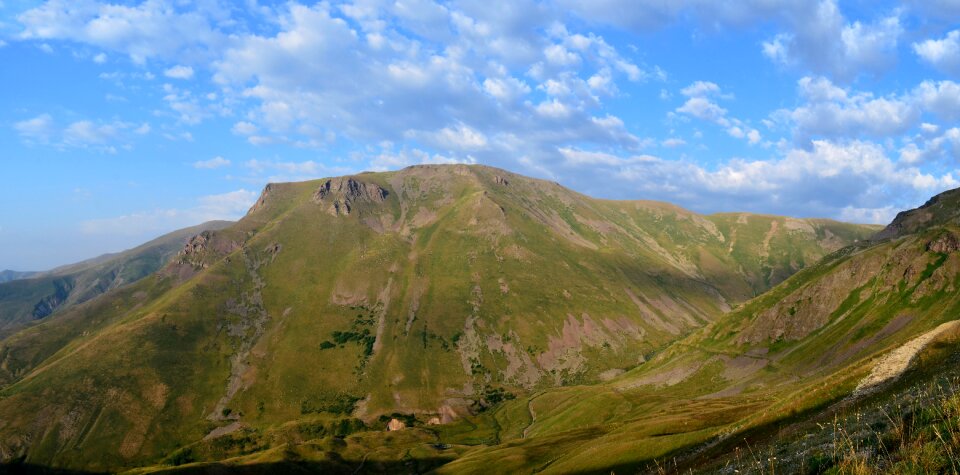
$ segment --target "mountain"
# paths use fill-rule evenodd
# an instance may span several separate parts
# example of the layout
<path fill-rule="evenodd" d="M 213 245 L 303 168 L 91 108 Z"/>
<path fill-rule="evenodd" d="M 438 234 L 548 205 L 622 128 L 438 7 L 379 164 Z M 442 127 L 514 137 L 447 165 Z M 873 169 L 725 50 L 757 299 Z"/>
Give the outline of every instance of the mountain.
<path fill-rule="evenodd" d="M 223 229 L 233 223 L 225 221 L 213 221 L 172 232 L 135 248 L 120 253 L 110 254 L 43 272 L 19 273 L 5 270 L 3 275 L 13 277 L 6 280 L 0 279 L 0 338 L 11 335 L 18 330 L 65 309 L 92 299 L 112 289 L 135 282 L 159 270 L 168 259 L 180 251 L 189 238 L 203 231 Z"/>
<path fill-rule="evenodd" d="M 34 272 L 27 272 L 8 270 L 0 271 L 0 283 L 27 278 L 38 273 Z"/>
<path fill-rule="evenodd" d="M 431 166 L 267 186 L 246 217 L 227 229 L 195 235 L 161 271 L 97 298 L 50 315 L 41 322 L 0 341 L 0 457 L 4 459 L 72 469 L 113 471 L 150 464 L 180 465 L 247 455 L 246 462 L 285 472 L 294 458 L 328 471 L 427 470 L 457 458 L 461 468 L 496 453 L 497 443 L 520 438 L 522 450 L 574 431 L 588 436 L 615 414 L 648 414 L 667 400 L 647 392 L 631 403 L 613 396 L 622 381 L 640 378 L 674 347 L 667 345 L 727 320 L 729 311 L 828 255 L 858 243 L 865 246 L 878 227 L 748 214 L 700 215 L 663 202 L 595 200 L 552 183 L 482 166 Z M 591 412 L 572 416 L 562 411 L 591 394 L 604 394 Z M 383 435 L 388 422 L 395 428 L 405 424 L 416 429 Z M 534 463 L 526 454 L 521 467 Z"/>

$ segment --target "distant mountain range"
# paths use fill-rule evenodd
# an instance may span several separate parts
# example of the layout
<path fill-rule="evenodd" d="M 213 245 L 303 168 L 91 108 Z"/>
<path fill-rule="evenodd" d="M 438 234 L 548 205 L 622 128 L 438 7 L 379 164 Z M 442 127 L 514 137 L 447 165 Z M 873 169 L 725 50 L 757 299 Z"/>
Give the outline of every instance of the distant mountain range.
<path fill-rule="evenodd" d="M 929 369 L 948 361 L 960 299 L 959 191 L 945 193 L 918 210 L 902 213 L 887 227 L 741 213 L 702 215 L 662 202 L 598 200 L 547 182 L 484 166 L 434 165 L 268 186 L 242 221 L 179 233 L 178 245 L 151 253 L 152 269 L 128 254 L 62 274 L 0 284 L 0 320 L 9 330 L 0 342 L 0 456 L 5 460 L 74 470 L 115 471 L 134 468 L 202 473 L 241 467 L 250 472 L 328 471 L 333 472 L 565 473 L 656 472 L 668 458 L 676 471 L 721 471 L 739 464 L 743 441 L 775 454 L 778 442 L 793 448 L 806 424 L 867 399 L 898 398 L 897 377 L 922 359 Z M 846 458 L 796 449 L 779 471 L 797 471 L 811 463 L 837 467 Z"/>
<path fill-rule="evenodd" d="M 26 272 L 4 271 L 0 274 L 0 337 L 8 336 L 18 329 L 23 328 L 52 314 L 92 299 L 114 288 L 135 282 L 157 271 L 174 255 L 183 248 L 189 238 L 205 230 L 219 230 L 233 224 L 227 221 L 212 221 L 203 224 L 172 232 L 128 251 L 103 255 L 92 259 L 43 272 Z"/>
<path fill-rule="evenodd" d="M 0 271 L 0 283 L 16 280 L 28 278 L 33 275 L 37 274 L 37 272 L 25 272 L 9 270 Z"/>

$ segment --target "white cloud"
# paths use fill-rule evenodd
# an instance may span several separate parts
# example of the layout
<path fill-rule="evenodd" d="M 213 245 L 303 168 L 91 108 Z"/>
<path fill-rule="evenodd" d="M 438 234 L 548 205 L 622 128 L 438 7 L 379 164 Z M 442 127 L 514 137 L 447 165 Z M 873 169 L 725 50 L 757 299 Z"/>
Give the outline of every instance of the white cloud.
<path fill-rule="evenodd" d="M 231 130 L 234 134 L 247 136 L 255 134 L 258 130 L 257 126 L 249 122 L 242 121 L 234 124 Z"/>
<path fill-rule="evenodd" d="M 192 167 L 199 169 L 214 169 L 223 167 L 231 165 L 231 161 L 226 159 L 221 156 L 217 156 L 213 158 L 208 160 L 194 162 Z"/>
<path fill-rule="evenodd" d="M 285 182 L 302 181 L 357 172 L 358 170 L 352 166 L 334 166 L 314 160 L 310 160 L 298 162 L 294 161 L 262 160 L 253 159 L 243 163 L 243 167 L 249 171 L 249 176 L 243 179 L 254 183 L 273 182 Z"/>
<path fill-rule="evenodd" d="M 955 121 L 960 120 L 960 84 L 952 81 L 942 81 L 938 82 L 928 81 L 923 81 L 912 93 L 913 98 L 921 107 L 947 121 Z"/>
<path fill-rule="evenodd" d="M 72 122 L 64 126 L 59 126 L 50 114 L 42 114 L 36 117 L 15 123 L 14 128 L 23 140 L 28 143 L 46 145 L 61 149 L 72 148 L 91 148 L 102 152 L 115 153 L 119 147 L 129 147 L 132 138 L 131 133 L 140 135 L 149 131 L 149 125 L 145 124 L 138 127 L 130 123 L 116 120 L 106 122 L 102 121 L 80 120 Z"/>
<path fill-rule="evenodd" d="M 669 138 L 662 141 L 661 144 L 664 147 L 670 148 L 674 148 L 682 146 L 688 144 L 685 140 L 678 138 Z"/>
<path fill-rule="evenodd" d="M 191 79 L 194 75 L 194 71 L 192 67 L 188 66 L 181 65 L 177 65 L 172 67 L 165 70 L 164 75 L 169 78 L 185 80 Z"/>
<path fill-rule="evenodd" d="M 418 134 L 429 143 L 440 148 L 450 150 L 476 150 L 485 148 L 488 144 L 488 139 L 483 133 L 472 128 L 462 123 L 460 123 L 453 127 L 445 127 L 437 132 L 422 134 Z"/>
<path fill-rule="evenodd" d="M 891 206 L 902 208 L 915 207 L 933 194 L 960 185 L 952 174 L 933 175 L 891 160 L 881 146 L 870 142 L 856 141 L 844 143 L 819 140 L 813 142 L 810 150 L 790 149 L 771 159 L 751 161 L 733 158 L 711 169 L 685 160 L 677 161 L 648 156 L 618 156 L 575 149 L 559 150 L 567 163 L 580 162 L 565 175 L 558 177 L 575 176 L 582 182 L 587 182 L 589 177 L 603 178 L 601 188 L 586 191 L 602 196 L 613 197 L 634 196 L 638 193 L 651 198 L 665 200 L 706 212 L 743 208 L 745 202 L 752 211 L 802 216 L 853 218 L 854 209 L 881 211 Z M 857 220 L 872 221 L 881 214 L 868 215 L 865 210 Z"/>
<path fill-rule="evenodd" d="M 776 111 L 772 116 L 776 121 L 789 123 L 793 128 L 795 138 L 800 144 L 817 137 L 846 138 L 890 138 L 899 136 L 917 127 L 926 132 L 938 126 L 931 123 L 921 124 L 923 117 L 928 114 L 943 120 L 954 121 L 960 119 L 960 84 L 950 81 L 924 81 L 912 90 L 897 95 L 893 94 L 880 98 L 869 92 L 860 92 L 838 87 L 826 78 L 804 77 L 798 83 L 799 96 L 807 101 L 795 109 Z"/>
<path fill-rule="evenodd" d="M 759 143 L 761 139 L 761 136 L 758 130 L 739 126 L 733 126 L 727 129 L 728 135 L 740 139 L 746 139 L 750 145 Z"/>
<path fill-rule="evenodd" d="M 941 135 L 930 137 L 918 136 L 915 141 L 911 141 L 900 149 L 900 162 L 909 165 L 918 165 L 939 160 L 948 163 L 957 163 L 960 159 L 960 128 L 954 127 L 947 130 Z M 927 133 L 936 133 L 932 131 Z"/>
<path fill-rule="evenodd" d="M 572 114 L 572 108 L 557 99 L 553 99 L 548 101 L 544 101 L 537 105 L 536 112 L 541 116 L 552 119 L 564 119 L 570 117 Z"/>
<path fill-rule="evenodd" d="M 608 153 L 602 152 L 581 150 L 573 148 L 566 147 L 558 149 L 564 160 L 564 164 L 568 166 L 580 167 L 581 166 L 593 166 L 602 165 L 614 167 L 620 167 L 632 164 L 655 162 L 660 160 L 650 155 L 638 155 L 626 157 L 622 157 Z"/>
<path fill-rule="evenodd" d="M 372 170 L 379 171 L 394 170 L 408 166 L 418 164 L 449 164 L 462 163 L 471 164 L 476 163 L 476 159 L 468 155 L 464 158 L 456 158 L 438 154 L 434 154 L 418 149 L 394 151 L 389 149 L 381 152 L 370 160 Z"/>
<path fill-rule="evenodd" d="M 689 115 L 699 119 L 716 123 L 720 125 L 725 126 L 729 123 L 726 118 L 727 110 L 705 97 L 690 97 L 683 105 L 676 109 L 677 112 Z"/>
<path fill-rule="evenodd" d="M 163 232 L 167 232 L 213 220 L 236 220 L 243 216 L 259 195 L 257 192 L 240 189 L 235 191 L 219 194 L 199 197 L 194 206 L 184 209 L 165 209 L 137 212 L 115 217 L 86 220 L 80 223 L 80 231 L 85 235 L 136 236 L 154 236 Z"/>
<path fill-rule="evenodd" d="M 943 39 L 929 39 L 912 45 L 916 54 L 923 60 L 939 70 L 948 74 L 960 76 L 960 30 L 952 30 Z"/>
<path fill-rule="evenodd" d="M 836 0 L 747 0 L 732 2 L 704 0 L 679 0 L 667 2 L 645 2 L 640 6 L 633 0 L 558 0 L 559 4 L 591 22 L 614 25 L 631 30 L 652 30 L 664 28 L 679 21 L 691 19 L 702 24 L 706 30 L 730 27 L 736 28 L 763 23 L 776 25 L 781 31 L 761 45 L 762 53 L 777 63 L 794 66 L 847 81 L 864 72 L 878 72 L 891 67 L 895 59 L 897 45 L 903 29 L 900 23 L 899 10 L 870 22 L 848 21 L 841 12 Z"/>
<path fill-rule="evenodd" d="M 483 80 L 483 87 L 486 92 L 500 101 L 505 102 L 511 102 L 531 92 L 530 87 L 524 82 L 513 77 L 499 78 L 494 77 Z"/>
<path fill-rule="evenodd" d="M 841 221 L 870 224 L 889 224 L 900 210 L 890 205 L 876 208 L 858 208 L 851 206 L 847 206 L 842 209 L 838 217 Z"/>
<path fill-rule="evenodd" d="M 87 120 L 70 123 L 63 132 L 64 142 L 69 145 L 79 146 L 92 145 L 103 145 L 117 138 L 121 128 L 127 128 L 128 124 L 96 124 Z"/>
<path fill-rule="evenodd" d="M 206 59 L 214 48 L 225 43 L 225 37 L 210 26 L 214 18 L 210 18 L 212 9 L 199 9 L 184 11 L 162 0 L 147 0 L 136 6 L 105 4 L 92 0 L 50 0 L 37 7 L 29 10 L 16 17 L 23 27 L 21 35 L 23 39 L 52 40 L 63 39 L 82 42 L 129 55 L 134 62 L 143 63 L 152 57 Z"/>
<path fill-rule="evenodd" d="M 22 138 L 31 141 L 45 142 L 49 141 L 54 132 L 54 125 L 52 116 L 48 114 L 42 114 L 33 118 L 18 122 L 14 124 L 14 129 L 19 133 Z"/>
<path fill-rule="evenodd" d="M 720 89 L 718 85 L 712 82 L 706 81 L 697 81 L 681 90 L 681 94 L 690 97 L 698 97 L 712 95 L 720 95 Z"/>
<path fill-rule="evenodd" d="M 104 53 L 100 53 L 96 55 L 93 58 L 94 63 L 99 64 L 105 64 L 108 58 L 106 54 Z"/>
<path fill-rule="evenodd" d="M 188 89 L 181 89 L 170 84 L 164 84 L 162 87 L 165 93 L 163 99 L 168 105 L 179 122 L 189 125 L 197 125 L 212 115 L 212 111 L 199 102 L 201 101 Z"/>
<path fill-rule="evenodd" d="M 581 61 L 580 56 L 575 53 L 568 51 L 563 45 L 553 44 L 544 49 L 544 55 L 548 62 L 554 65 L 563 67 L 576 65 Z"/>
<path fill-rule="evenodd" d="M 808 1 L 806 7 L 787 9 L 782 12 L 784 22 L 788 28 L 788 32 L 778 34 L 762 45 L 762 53 L 775 62 L 790 66 L 797 66 L 821 74 L 827 74 L 844 81 L 852 80 L 864 72 L 879 72 L 891 67 L 895 60 L 898 41 L 903 31 L 897 14 L 882 18 L 873 23 L 847 22 L 834 0 Z"/>

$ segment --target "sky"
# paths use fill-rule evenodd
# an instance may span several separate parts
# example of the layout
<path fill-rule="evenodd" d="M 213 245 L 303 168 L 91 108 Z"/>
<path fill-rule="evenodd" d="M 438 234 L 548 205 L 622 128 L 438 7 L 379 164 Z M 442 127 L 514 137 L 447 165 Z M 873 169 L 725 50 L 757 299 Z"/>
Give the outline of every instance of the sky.
<path fill-rule="evenodd" d="M 0 269 L 39 270 L 129 248 L 170 231 L 212 219 L 239 219 L 268 182 L 295 181 L 426 163 L 479 163 L 551 180 L 596 198 L 666 200 L 699 212 L 744 211 L 882 224 L 944 190 L 960 187 L 960 0 L 875 1 L 801 0 L 588 0 L 360 0 L 343 2 L 180 0 L 0 0 Z"/>

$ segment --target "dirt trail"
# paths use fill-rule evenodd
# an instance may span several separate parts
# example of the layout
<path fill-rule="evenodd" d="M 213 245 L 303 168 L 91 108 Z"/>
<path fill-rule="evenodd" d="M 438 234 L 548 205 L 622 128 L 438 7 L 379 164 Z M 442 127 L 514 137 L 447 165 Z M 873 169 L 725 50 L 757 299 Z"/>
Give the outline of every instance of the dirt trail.
<path fill-rule="evenodd" d="M 536 422 L 536 414 L 532 406 L 533 402 L 539 395 L 530 398 L 527 403 L 527 409 L 531 417 L 531 420 L 527 427 L 524 428 L 522 434 L 522 438 L 525 439 L 528 437 L 528 433 Z"/>
<path fill-rule="evenodd" d="M 861 395 L 870 393 L 882 383 L 896 379 L 904 373 L 917 354 L 938 336 L 946 332 L 960 328 L 960 319 L 940 324 L 937 328 L 913 339 L 883 356 L 874 366 L 870 374 L 860 382 L 855 390 L 853 395 Z"/>

